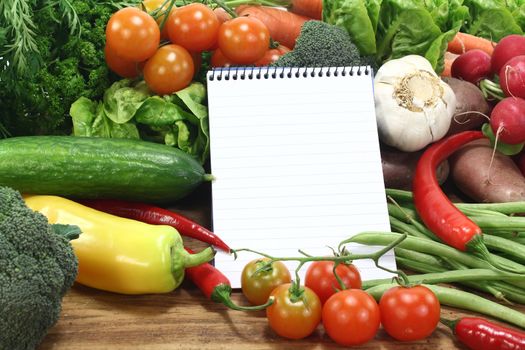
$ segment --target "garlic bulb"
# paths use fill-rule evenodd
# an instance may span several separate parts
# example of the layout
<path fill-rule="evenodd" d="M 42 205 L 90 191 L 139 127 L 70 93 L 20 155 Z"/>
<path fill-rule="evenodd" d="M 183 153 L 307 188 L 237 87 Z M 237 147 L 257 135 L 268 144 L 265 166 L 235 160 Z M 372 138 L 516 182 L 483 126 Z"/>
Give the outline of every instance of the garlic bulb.
<path fill-rule="evenodd" d="M 380 67 L 374 78 L 374 87 L 376 114 L 379 136 L 382 142 L 403 151 L 410 152 L 419 150 L 445 136 L 450 126 L 456 107 L 456 97 L 452 90 L 434 71 L 429 61 L 420 55 L 410 55 L 399 59 L 394 59 L 387 62 Z"/>

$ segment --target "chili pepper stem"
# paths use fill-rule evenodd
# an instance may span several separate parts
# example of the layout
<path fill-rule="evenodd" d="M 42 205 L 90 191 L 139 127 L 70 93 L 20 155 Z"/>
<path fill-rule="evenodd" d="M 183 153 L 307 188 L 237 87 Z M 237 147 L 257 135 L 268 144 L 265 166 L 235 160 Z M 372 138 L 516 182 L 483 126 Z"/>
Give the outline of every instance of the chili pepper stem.
<path fill-rule="evenodd" d="M 445 325 L 451 329 L 454 334 L 455 332 L 455 328 L 457 324 L 459 321 L 459 319 L 453 320 L 446 319 L 444 318 L 440 318 L 440 322 Z"/>
<path fill-rule="evenodd" d="M 220 285 L 215 288 L 211 296 L 211 299 L 216 302 L 221 303 L 231 309 L 238 311 L 256 311 L 265 310 L 269 306 L 273 304 L 275 298 L 270 297 L 267 302 L 261 305 L 248 306 L 244 306 L 238 305 L 233 302 L 231 298 L 231 294 L 232 288 L 228 285 Z"/>
<path fill-rule="evenodd" d="M 181 254 L 184 254 L 184 266 L 185 268 L 197 266 L 201 264 L 209 261 L 213 259 L 215 255 L 215 251 L 212 247 L 208 247 L 195 254 L 191 254 L 184 250 Z"/>
<path fill-rule="evenodd" d="M 479 235 L 475 235 L 467 244 L 467 249 L 485 260 L 491 265 L 496 268 L 503 271 L 508 272 L 520 274 L 525 274 L 525 270 L 521 269 L 516 269 L 505 265 L 498 262 L 493 259 L 488 250 L 483 240 L 483 236 Z"/>

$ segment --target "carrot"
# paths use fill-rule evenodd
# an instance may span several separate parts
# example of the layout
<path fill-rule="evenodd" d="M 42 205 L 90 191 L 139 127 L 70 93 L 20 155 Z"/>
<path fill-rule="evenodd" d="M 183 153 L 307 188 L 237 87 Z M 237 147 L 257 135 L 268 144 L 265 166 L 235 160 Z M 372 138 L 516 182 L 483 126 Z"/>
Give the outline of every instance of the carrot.
<path fill-rule="evenodd" d="M 263 22 L 268 28 L 272 39 L 289 48 L 293 49 L 296 40 L 300 34 L 302 26 L 306 21 L 310 20 L 310 18 L 276 8 L 255 5 L 253 6 L 240 6 L 235 10 L 239 16 L 252 16 Z"/>
<path fill-rule="evenodd" d="M 461 54 L 467 51 L 474 49 L 479 49 L 491 55 L 492 55 L 496 43 L 484 38 L 465 33 L 458 32 L 454 37 L 448 44 L 447 50 L 453 53 L 457 54 Z"/>
<path fill-rule="evenodd" d="M 321 20 L 322 16 L 323 0 L 292 0 L 290 11 L 291 12 L 317 20 Z"/>
<path fill-rule="evenodd" d="M 451 68 L 452 64 L 457 57 L 459 57 L 459 55 L 446 51 L 444 55 L 444 70 L 439 74 L 443 77 L 451 77 Z"/>

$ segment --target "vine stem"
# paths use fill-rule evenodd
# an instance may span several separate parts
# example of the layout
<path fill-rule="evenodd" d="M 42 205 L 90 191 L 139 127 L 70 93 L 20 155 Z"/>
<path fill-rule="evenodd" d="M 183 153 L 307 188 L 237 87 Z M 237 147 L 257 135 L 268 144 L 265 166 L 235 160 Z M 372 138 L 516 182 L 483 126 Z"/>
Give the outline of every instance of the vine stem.
<path fill-rule="evenodd" d="M 299 263 L 295 271 L 295 280 L 293 284 L 297 287 L 300 286 L 300 281 L 299 272 L 305 263 L 316 261 L 332 261 L 336 264 L 345 263 L 350 263 L 355 260 L 368 259 L 372 259 L 377 267 L 388 272 L 396 274 L 401 277 L 402 280 L 408 283 L 408 279 L 404 273 L 398 270 L 394 271 L 386 268 L 379 264 L 379 259 L 385 254 L 406 239 L 408 235 L 404 233 L 391 243 L 376 252 L 364 254 L 356 254 L 348 253 L 344 246 L 346 244 L 350 242 L 349 239 L 342 241 L 339 245 L 339 249 L 340 255 L 324 256 L 315 256 L 305 255 L 305 252 L 299 251 L 304 256 L 292 257 L 277 257 L 247 248 L 233 249 L 232 252 L 236 258 L 239 252 L 250 252 L 268 258 L 270 263 L 277 261 L 296 261 Z"/>

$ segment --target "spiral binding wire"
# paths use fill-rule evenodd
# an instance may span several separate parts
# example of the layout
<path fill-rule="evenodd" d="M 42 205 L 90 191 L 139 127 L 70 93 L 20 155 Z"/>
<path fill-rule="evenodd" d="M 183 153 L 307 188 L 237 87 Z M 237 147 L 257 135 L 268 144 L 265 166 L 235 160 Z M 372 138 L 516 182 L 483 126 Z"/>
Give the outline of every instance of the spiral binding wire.
<path fill-rule="evenodd" d="M 306 78 L 340 76 L 371 75 L 371 66 L 355 66 L 353 67 L 292 67 L 244 67 L 222 68 L 217 68 L 208 73 L 208 81 L 215 81 L 228 80 L 279 79 Z"/>

